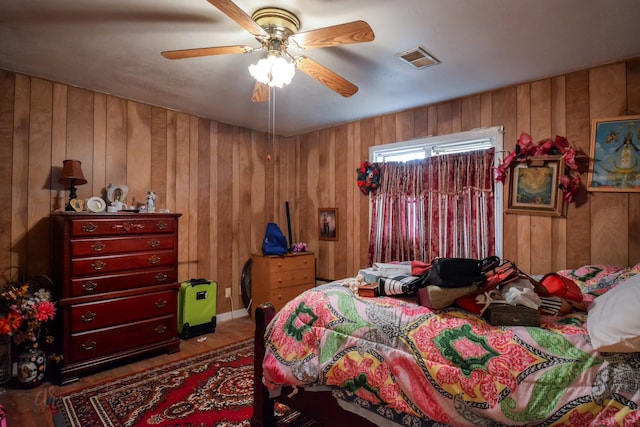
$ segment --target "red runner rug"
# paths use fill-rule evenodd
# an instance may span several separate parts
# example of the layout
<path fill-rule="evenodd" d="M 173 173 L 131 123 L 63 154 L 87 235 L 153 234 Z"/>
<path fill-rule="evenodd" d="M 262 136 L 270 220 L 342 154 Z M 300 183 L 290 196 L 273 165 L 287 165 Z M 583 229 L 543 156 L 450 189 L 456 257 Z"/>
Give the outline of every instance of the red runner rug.
<path fill-rule="evenodd" d="M 68 427 L 140 427 L 144 426 L 181 427 L 249 427 L 253 411 L 253 340 L 249 340 L 172 363 L 61 396 L 57 400 L 57 410 L 64 415 Z M 311 421 L 283 406 L 278 406 L 279 425 L 290 427 L 305 427 L 315 424 Z"/>

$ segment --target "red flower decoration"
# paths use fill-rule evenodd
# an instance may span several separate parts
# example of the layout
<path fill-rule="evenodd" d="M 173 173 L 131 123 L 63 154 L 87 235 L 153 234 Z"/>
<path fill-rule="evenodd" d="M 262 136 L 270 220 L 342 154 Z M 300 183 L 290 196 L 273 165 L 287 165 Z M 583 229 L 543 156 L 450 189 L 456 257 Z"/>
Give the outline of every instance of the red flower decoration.
<path fill-rule="evenodd" d="M 578 191 L 579 185 L 581 181 L 579 175 L 574 175 L 570 178 L 567 174 L 559 177 L 559 187 L 563 192 L 563 198 L 566 202 L 570 203 L 572 201 L 575 194 Z"/>
<path fill-rule="evenodd" d="M 358 169 L 356 169 L 357 174 L 357 184 L 361 192 L 366 195 L 377 190 L 380 184 L 381 174 L 380 169 L 378 165 L 367 161 L 363 161 Z"/>
<path fill-rule="evenodd" d="M 588 158 L 586 156 L 577 154 L 575 150 L 569 143 L 567 139 L 561 136 L 556 136 L 554 140 L 546 139 L 534 144 L 531 136 L 523 132 L 518 139 L 515 150 L 508 154 L 502 162 L 494 170 L 494 177 L 497 182 L 504 183 L 506 178 L 508 169 L 513 161 L 526 162 L 528 156 L 562 155 L 568 173 L 559 177 L 559 183 L 558 187 L 563 191 L 563 199 L 568 202 L 572 202 L 581 182 L 579 175 L 587 171 Z"/>

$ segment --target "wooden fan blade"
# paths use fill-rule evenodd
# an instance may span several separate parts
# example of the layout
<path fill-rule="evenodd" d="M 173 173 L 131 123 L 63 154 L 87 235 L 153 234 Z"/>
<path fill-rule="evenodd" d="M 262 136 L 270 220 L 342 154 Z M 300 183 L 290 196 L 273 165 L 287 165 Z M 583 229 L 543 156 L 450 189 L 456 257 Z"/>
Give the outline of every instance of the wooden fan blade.
<path fill-rule="evenodd" d="M 358 87 L 352 83 L 325 67 L 313 60 L 305 56 L 299 55 L 294 58 L 296 67 L 306 74 L 320 82 L 344 97 L 349 97 L 353 95 L 358 91 Z"/>
<path fill-rule="evenodd" d="M 307 49 L 328 47 L 338 45 L 368 42 L 374 40 L 375 36 L 369 24 L 363 21 L 355 21 L 348 23 L 342 24 L 299 33 L 293 35 L 288 39 L 290 43 L 300 48 Z"/>
<path fill-rule="evenodd" d="M 180 50 L 164 51 L 160 53 L 167 59 L 181 59 L 214 55 L 229 54 L 248 53 L 252 52 L 254 48 L 247 46 L 236 45 L 238 46 L 225 46 L 202 48 L 197 48 Z"/>
<path fill-rule="evenodd" d="M 270 89 L 268 85 L 260 82 L 256 81 L 252 95 L 251 100 L 253 102 L 265 102 L 269 100 L 270 93 L 269 89 Z"/>
<path fill-rule="evenodd" d="M 269 34 L 246 13 L 230 0 L 208 0 L 211 4 L 217 8 L 222 12 L 235 21 L 242 27 L 249 32 L 255 37 L 261 39 L 269 38 Z"/>

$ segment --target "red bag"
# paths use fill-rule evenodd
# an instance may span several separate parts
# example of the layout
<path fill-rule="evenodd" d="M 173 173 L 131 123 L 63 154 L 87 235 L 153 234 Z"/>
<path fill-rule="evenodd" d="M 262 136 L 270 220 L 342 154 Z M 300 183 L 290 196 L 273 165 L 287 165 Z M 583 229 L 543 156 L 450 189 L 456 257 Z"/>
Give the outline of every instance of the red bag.
<path fill-rule="evenodd" d="M 412 260 L 411 263 L 411 275 L 414 276 L 421 276 L 427 273 L 431 267 L 431 264 L 427 264 L 426 262 L 417 260 Z"/>
<path fill-rule="evenodd" d="M 550 296 L 555 296 L 579 303 L 583 301 L 583 295 L 579 287 L 573 280 L 555 273 L 547 273 L 540 281 L 541 285 L 547 290 Z"/>

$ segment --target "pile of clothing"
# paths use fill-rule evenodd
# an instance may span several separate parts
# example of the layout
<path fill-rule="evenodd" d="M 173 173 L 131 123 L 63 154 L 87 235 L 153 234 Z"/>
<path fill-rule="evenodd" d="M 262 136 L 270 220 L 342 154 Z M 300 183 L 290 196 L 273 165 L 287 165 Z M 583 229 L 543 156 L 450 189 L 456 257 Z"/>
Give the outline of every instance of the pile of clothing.
<path fill-rule="evenodd" d="M 370 268 L 359 270 L 357 288 L 362 290 L 362 296 L 406 296 L 417 295 L 420 304 L 433 309 L 440 309 L 455 305 L 482 316 L 488 310 L 503 306 L 521 307 L 545 314 L 565 314 L 575 309 L 584 310 L 582 303 L 582 293 L 578 286 L 569 278 L 551 272 L 537 279 L 520 271 L 514 263 L 493 256 L 480 260 L 461 258 L 436 258 L 430 263 L 414 261 L 387 263 L 376 263 Z"/>

